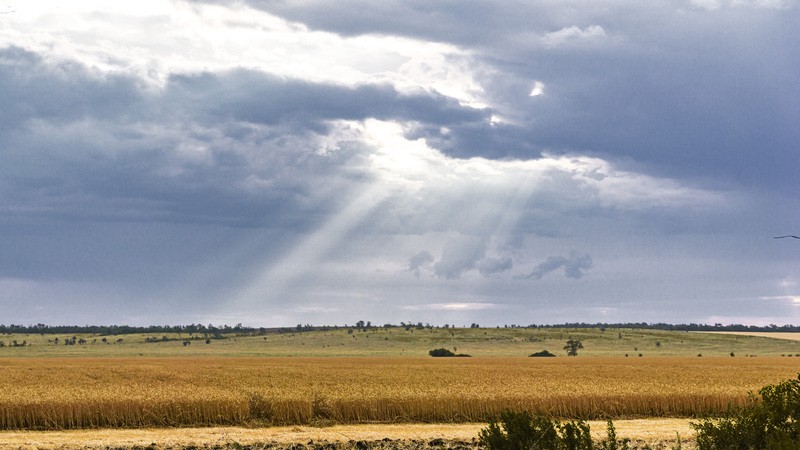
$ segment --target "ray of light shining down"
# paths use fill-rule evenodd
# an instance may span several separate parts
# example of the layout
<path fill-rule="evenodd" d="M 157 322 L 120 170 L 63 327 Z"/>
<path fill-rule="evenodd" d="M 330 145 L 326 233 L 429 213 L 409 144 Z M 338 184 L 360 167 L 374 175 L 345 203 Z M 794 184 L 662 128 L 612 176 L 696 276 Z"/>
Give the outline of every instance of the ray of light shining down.
<path fill-rule="evenodd" d="M 388 192 L 385 186 L 374 182 L 360 193 L 353 193 L 354 197 L 347 205 L 311 234 L 303 238 L 299 244 L 276 262 L 272 263 L 250 284 L 234 295 L 230 307 L 237 311 L 256 311 L 263 310 L 258 306 L 274 306 L 291 303 L 298 300 L 285 295 L 288 288 L 294 288 L 293 284 L 315 269 L 331 249 L 341 242 L 351 230 L 355 227 L 386 199 Z"/>
<path fill-rule="evenodd" d="M 314 270 L 330 251 L 399 188 L 407 188 L 413 177 L 426 170 L 425 153 L 431 150 L 418 143 L 411 143 L 401 137 L 399 126 L 370 120 L 361 128 L 367 143 L 374 146 L 370 168 L 376 176 L 372 181 L 365 185 L 359 185 L 360 192 L 350 192 L 351 200 L 345 202 L 345 206 L 309 235 L 300 240 L 299 244 L 276 262 L 270 263 L 255 280 L 235 294 L 232 304 L 237 310 L 250 309 L 257 305 L 268 306 L 284 304 L 295 300 L 285 296 L 287 289 Z M 358 126 L 353 123 L 346 123 L 349 127 Z"/>

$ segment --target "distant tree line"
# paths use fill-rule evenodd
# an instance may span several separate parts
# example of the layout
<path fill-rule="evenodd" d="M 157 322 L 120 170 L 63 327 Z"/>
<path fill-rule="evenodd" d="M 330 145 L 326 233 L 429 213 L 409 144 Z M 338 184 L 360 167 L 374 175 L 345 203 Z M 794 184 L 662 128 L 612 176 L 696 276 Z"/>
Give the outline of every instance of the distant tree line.
<path fill-rule="evenodd" d="M 650 323 L 640 322 L 642 323 L 569 323 L 550 325 L 531 325 L 528 327 L 537 328 L 590 328 L 605 329 L 609 328 L 626 329 L 646 329 L 670 331 L 724 331 L 747 332 L 800 332 L 800 325 L 797 326 L 789 324 L 780 326 L 773 324 L 765 326 L 734 324 L 725 325 L 718 323 L 712 325 L 692 323 L 686 324 Z"/>
<path fill-rule="evenodd" d="M 40 323 L 35 325 L 0 324 L 0 334 L 80 334 L 111 335 L 171 333 L 197 334 L 218 336 L 222 334 L 253 335 L 263 335 L 275 333 L 291 333 L 315 331 L 325 331 L 342 328 L 353 328 L 363 331 L 379 328 L 368 321 L 358 321 L 353 325 L 335 326 L 316 326 L 308 324 L 303 325 L 299 324 L 295 327 L 282 327 L 272 328 L 243 326 L 241 323 L 234 326 L 226 325 L 217 326 L 210 324 L 132 326 L 126 325 L 48 325 Z M 503 328 L 548 329 L 584 328 L 605 330 L 610 328 L 615 329 L 644 329 L 674 331 L 725 331 L 748 332 L 800 332 L 800 325 L 784 325 L 780 326 L 773 324 L 765 326 L 734 324 L 725 325 L 718 323 L 712 325 L 691 323 L 687 324 L 647 323 L 592 323 L 577 322 L 558 324 L 504 325 Z M 446 324 L 442 326 L 434 326 L 427 323 L 400 322 L 400 325 L 384 324 L 380 328 L 429 329 L 437 328 L 452 329 L 459 328 L 452 324 Z M 462 328 L 482 328 L 476 322 Z"/>
<path fill-rule="evenodd" d="M 82 334 L 111 335 L 169 333 L 207 334 L 211 335 L 235 333 L 246 334 L 265 334 L 271 330 L 275 333 L 275 329 L 245 327 L 240 324 L 232 327 L 228 325 L 219 326 L 198 324 L 180 325 L 153 325 L 144 327 L 124 325 L 48 325 L 39 323 L 35 325 L 17 325 L 13 324 L 7 325 L 0 324 L 0 334 Z"/>

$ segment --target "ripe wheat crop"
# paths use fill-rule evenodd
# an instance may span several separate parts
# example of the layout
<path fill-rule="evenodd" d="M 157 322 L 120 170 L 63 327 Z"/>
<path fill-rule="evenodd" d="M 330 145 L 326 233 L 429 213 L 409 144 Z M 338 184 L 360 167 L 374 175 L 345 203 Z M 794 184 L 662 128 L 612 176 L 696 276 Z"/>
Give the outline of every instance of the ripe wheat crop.
<path fill-rule="evenodd" d="M 597 418 L 648 417 L 713 415 L 745 402 L 750 391 L 797 375 L 797 365 L 789 358 L 479 358 L 207 358 L 89 358 L 5 359 L 0 385 L 0 429 L 42 429 L 249 424 L 360 423 L 373 422 L 458 422 L 481 421 L 505 409 L 524 410 L 563 417 Z"/>

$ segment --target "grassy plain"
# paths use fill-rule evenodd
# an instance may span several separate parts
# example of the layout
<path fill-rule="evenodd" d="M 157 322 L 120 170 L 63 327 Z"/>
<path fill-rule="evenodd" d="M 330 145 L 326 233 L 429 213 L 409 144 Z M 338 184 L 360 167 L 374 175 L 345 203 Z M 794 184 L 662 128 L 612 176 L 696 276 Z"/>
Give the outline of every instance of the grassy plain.
<path fill-rule="evenodd" d="M 728 356 L 732 352 L 738 356 L 779 356 L 800 355 L 800 342 L 769 337 L 653 330 L 619 329 L 561 329 L 529 328 L 429 329 L 377 328 L 361 331 L 350 328 L 339 328 L 326 331 L 274 333 L 259 336 L 237 336 L 231 333 L 223 339 L 211 339 L 207 345 L 204 336 L 183 334 L 138 334 L 114 336 L 86 335 L 0 335 L 6 347 L 0 348 L 0 357 L 68 357 L 209 356 L 295 356 L 318 357 L 365 356 L 426 356 L 429 349 L 443 347 L 476 356 L 525 356 L 544 349 L 558 355 L 564 355 L 563 346 L 567 339 L 581 339 L 584 346 L 578 356 L 626 356 L 632 357 L 673 356 Z M 64 345 L 65 339 L 73 337 L 87 341 L 85 345 Z M 24 347 L 11 347 L 13 341 L 26 342 Z M 192 342 L 185 346 L 182 341 Z"/>

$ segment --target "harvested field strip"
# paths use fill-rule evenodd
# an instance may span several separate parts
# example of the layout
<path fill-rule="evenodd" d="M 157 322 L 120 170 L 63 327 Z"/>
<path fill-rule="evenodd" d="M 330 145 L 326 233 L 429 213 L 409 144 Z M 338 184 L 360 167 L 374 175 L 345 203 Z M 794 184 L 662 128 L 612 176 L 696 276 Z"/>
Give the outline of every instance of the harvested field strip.
<path fill-rule="evenodd" d="M 776 339 L 780 339 L 792 341 L 800 341 L 800 333 L 796 332 L 738 332 L 732 331 L 730 332 L 722 331 L 716 332 L 704 332 L 702 333 L 725 335 L 744 336 L 765 338 Z"/>
<path fill-rule="evenodd" d="M 740 405 L 747 401 L 748 393 L 765 385 L 797 376 L 798 365 L 789 358 L 460 358 L 454 359 L 420 358 L 53 358 L 45 359 L 6 359 L 0 383 L 0 429 L 57 429 L 111 427 L 149 427 L 202 425 L 403 422 L 478 422 L 507 408 L 570 418 L 694 416 L 722 413 L 729 405 Z"/>
<path fill-rule="evenodd" d="M 473 444 L 479 433 L 487 424 L 414 424 L 392 425 L 340 425 L 322 428 L 298 426 L 262 428 L 187 428 L 126 430 L 122 429 L 51 431 L 10 431 L 0 432 L 0 448 L 27 449 L 55 449 L 64 450 L 75 449 L 142 448 L 146 447 L 169 448 L 205 447 L 210 448 L 236 448 L 269 444 L 274 448 L 314 448 L 307 443 L 348 443 L 367 442 L 380 449 L 380 444 L 391 445 L 391 448 L 420 448 L 422 442 L 430 444 L 434 442 Z M 625 420 L 614 422 L 619 438 L 629 438 L 636 442 L 645 443 L 655 448 L 659 444 L 674 445 L 679 433 L 685 449 L 692 448 L 693 431 L 686 419 L 649 419 L 645 420 Z M 593 437 L 599 441 L 606 437 L 604 422 L 590 422 Z"/>

